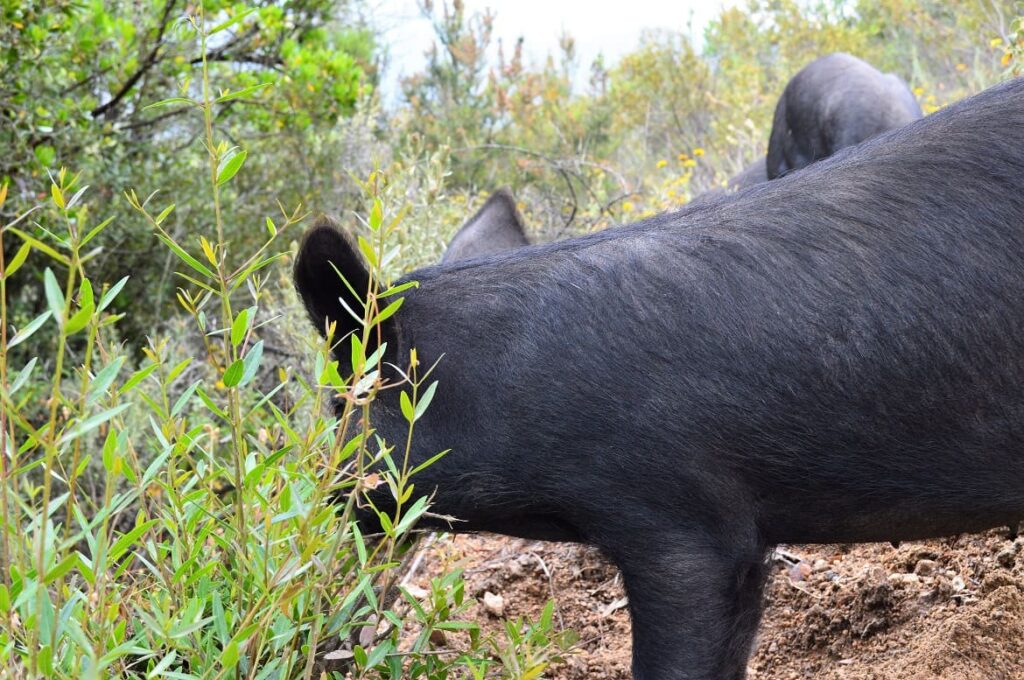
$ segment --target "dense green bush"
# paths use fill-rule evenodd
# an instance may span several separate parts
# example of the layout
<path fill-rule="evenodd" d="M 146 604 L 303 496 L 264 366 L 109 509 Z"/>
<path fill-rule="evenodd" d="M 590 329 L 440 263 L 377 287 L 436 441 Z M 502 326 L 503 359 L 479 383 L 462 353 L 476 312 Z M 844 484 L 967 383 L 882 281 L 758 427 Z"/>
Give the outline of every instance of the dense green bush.
<path fill-rule="evenodd" d="M 76 167 L 106 216 L 115 216 L 117 228 L 103 232 L 92 245 L 104 248 L 93 262 L 94 271 L 110 277 L 125 270 L 134 273 L 126 291 L 132 299 L 149 299 L 151 304 L 130 314 L 122 329 L 137 341 L 172 308 L 174 286 L 167 257 L 154 258 L 150 233 L 119 197 L 127 185 L 185 196 L 201 195 L 204 175 L 189 148 L 202 143 L 203 126 L 179 99 L 197 95 L 197 73 L 205 64 L 216 81 L 221 102 L 213 123 L 225 139 L 245 139 L 252 157 L 248 173 L 226 190 L 225 200 L 233 203 L 235 220 L 225 226 L 227 241 L 242 246 L 278 199 L 288 203 L 304 201 L 338 183 L 337 174 L 312 182 L 313 168 L 329 167 L 326 156 L 365 172 L 370 159 L 351 156 L 369 153 L 338 137 L 338 120 L 348 120 L 371 94 L 376 80 L 376 47 L 371 34 L 346 3 L 333 0 L 267 1 L 245 8 L 243 4 L 217 0 L 203 3 L 208 16 L 221 26 L 203 53 L 184 16 L 191 5 L 183 0 L 108 1 L 36 0 L 1 0 L 0 13 L 0 135 L 0 178 L 10 183 L 11 205 L 29 205 L 49 190 L 48 174 L 63 166 Z M 204 201 L 182 201 L 166 228 L 180 239 L 209 227 L 215 218 Z M 25 314 L 39 314 L 45 303 L 35 292 L 43 271 L 31 261 L 20 280 L 12 281 L 11 298 Z M 155 109 L 148 106 L 159 100 L 171 100 L 168 106 Z M 10 206 L 0 216 L 6 222 L 15 216 Z"/>
<path fill-rule="evenodd" d="M 539 622 L 510 626 L 503 637 L 483 636 L 475 623 L 460 618 L 468 605 L 459 571 L 437 577 L 425 596 L 397 587 L 410 545 L 409 532 L 430 504 L 414 494 L 415 472 L 408 464 L 408 442 L 383 442 L 374 436 L 366 405 L 373 394 L 381 351 L 366 356 L 370 333 L 400 307 L 402 289 L 387 287 L 387 264 L 401 220 L 380 170 L 359 185 L 369 207 L 364 240 L 378 283 L 364 312 L 364 332 L 342 353 L 352 361 L 336 361 L 325 343 L 315 342 L 307 373 L 284 367 L 268 375 L 266 343 L 280 298 L 275 295 L 279 244 L 305 215 L 301 207 L 265 220 L 247 248 L 230 246 L 226 226 L 234 214 L 231 187 L 245 175 L 248 156 L 212 124 L 229 100 L 216 88 L 212 69 L 202 68 L 196 96 L 166 101 L 156 108 L 185 107 L 205 131 L 197 168 L 202 168 L 212 224 L 181 239 L 168 229 L 178 195 L 126 193 L 126 201 L 174 261 L 178 301 L 197 330 L 151 337 L 139 366 L 119 343 L 114 303 L 127 289 L 125 277 L 112 285 L 93 275 L 93 243 L 116 223 L 91 219 L 88 189 L 64 169 L 55 175 L 46 205 L 33 212 L 38 238 L 24 231 L 22 215 L 6 226 L 2 236 L 19 241 L 0 268 L 0 300 L 7 300 L 7 282 L 23 272 L 31 256 L 40 270 L 44 312 L 0 338 L 0 450 L 0 516 L 3 526 L 0 554 L 0 669 L 16 677 L 310 677 L 334 666 L 364 677 L 446 677 L 454 668 L 481 678 L 495 665 L 516 669 L 516 677 L 537 675 L 570 639 L 553 632 L 550 609 Z M 401 500 L 394 516 L 381 514 L 384 535 L 364 538 L 350 519 L 359 487 L 387 483 Z M 407 369 L 411 432 L 437 386 L 412 355 Z M 198 12 L 189 19 L 202 54 L 219 33 Z M 24 362 L 9 351 L 25 344 L 38 354 Z M 466 640 L 437 646 L 438 630 Z M 327 416 L 325 405 L 341 396 L 341 414 Z M 10 307 L 1 305 L 0 320 L 7 330 Z M 339 507 L 328 502 L 341 491 L 348 497 Z M 51 329 L 53 347 L 38 337 Z"/>

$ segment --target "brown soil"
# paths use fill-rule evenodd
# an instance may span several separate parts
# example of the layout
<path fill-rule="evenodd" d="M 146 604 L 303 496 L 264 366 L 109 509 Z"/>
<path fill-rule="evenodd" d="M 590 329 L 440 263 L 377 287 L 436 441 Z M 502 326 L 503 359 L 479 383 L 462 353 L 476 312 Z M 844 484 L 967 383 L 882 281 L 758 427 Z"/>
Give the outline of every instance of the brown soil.
<path fill-rule="evenodd" d="M 1024 680 L 1024 538 L 1009 540 L 1005 530 L 938 541 L 851 546 L 789 546 L 777 551 L 767 593 L 767 605 L 748 675 L 750 679 L 897 680 Z M 578 632 L 577 652 L 545 673 L 545 677 L 561 680 L 618 680 L 630 678 L 630 625 L 620 574 L 593 549 L 491 536 L 461 536 L 440 540 L 431 547 L 413 582 L 423 586 L 442 561 L 465 566 L 468 594 L 477 600 L 471 615 L 498 629 L 504 619 L 537 618 L 549 598 L 556 602 L 556 624 Z"/>

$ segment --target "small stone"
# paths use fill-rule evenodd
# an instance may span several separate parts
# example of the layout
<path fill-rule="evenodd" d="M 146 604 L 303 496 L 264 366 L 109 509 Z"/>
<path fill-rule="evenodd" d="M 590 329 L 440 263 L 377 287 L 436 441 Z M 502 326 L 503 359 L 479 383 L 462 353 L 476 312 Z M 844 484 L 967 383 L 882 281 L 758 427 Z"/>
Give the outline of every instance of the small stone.
<path fill-rule="evenodd" d="M 933 560 L 929 559 L 921 559 L 916 564 L 914 568 L 914 574 L 921 576 L 929 576 L 935 573 L 938 564 Z"/>
<path fill-rule="evenodd" d="M 789 569 L 789 577 L 793 583 L 804 581 L 812 572 L 812 567 L 805 562 L 801 561 Z"/>
<path fill-rule="evenodd" d="M 893 573 L 889 575 L 888 580 L 891 583 L 895 586 L 900 586 L 907 587 L 917 585 L 920 583 L 920 577 L 916 574 Z"/>
<path fill-rule="evenodd" d="M 1012 545 L 999 552 L 996 556 L 996 562 L 1001 566 L 1008 569 L 1012 568 L 1016 559 L 1018 550 L 1015 549 L 1015 545 Z"/>
<path fill-rule="evenodd" d="M 483 596 L 483 605 L 486 612 L 495 618 L 499 618 L 503 617 L 505 604 L 502 596 L 486 591 Z"/>
<path fill-rule="evenodd" d="M 829 568 L 829 563 L 823 559 L 819 559 L 814 562 L 813 569 L 814 573 L 819 573 L 827 571 Z"/>

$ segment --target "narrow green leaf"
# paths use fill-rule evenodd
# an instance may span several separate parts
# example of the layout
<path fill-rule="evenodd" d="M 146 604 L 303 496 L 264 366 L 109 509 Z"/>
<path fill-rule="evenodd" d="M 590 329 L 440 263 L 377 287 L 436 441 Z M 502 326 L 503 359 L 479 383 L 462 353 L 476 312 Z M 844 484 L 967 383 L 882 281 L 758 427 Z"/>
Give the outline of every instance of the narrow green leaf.
<path fill-rule="evenodd" d="M 23 342 L 33 335 L 52 315 L 51 311 L 47 310 L 38 316 L 12 337 L 8 344 L 9 349 L 14 347 Z"/>
<path fill-rule="evenodd" d="M 187 357 L 174 366 L 168 373 L 164 383 L 168 384 L 175 380 L 187 367 L 193 363 L 195 357 Z"/>
<path fill-rule="evenodd" d="M 239 383 L 244 373 L 244 361 L 240 359 L 234 361 L 225 371 L 222 378 L 223 383 L 227 387 L 234 387 Z"/>
<path fill-rule="evenodd" d="M 357 524 L 352 523 L 353 541 L 355 544 L 357 555 L 360 565 L 365 566 L 368 556 L 365 542 Z"/>
<path fill-rule="evenodd" d="M 400 405 L 402 413 L 408 422 L 413 423 L 415 419 L 414 409 L 407 392 L 403 390 L 400 396 Z"/>
<path fill-rule="evenodd" d="M 214 101 L 217 103 L 221 103 L 244 97 L 269 87 L 272 83 L 267 82 L 247 87 L 237 91 L 227 93 L 220 96 Z"/>
<path fill-rule="evenodd" d="M 376 667 L 384 660 L 386 656 L 394 650 L 393 646 L 388 640 L 384 640 L 371 650 L 363 667 L 365 671 Z"/>
<path fill-rule="evenodd" d="M 9 395 L 13 396 L 25 383 L 30 376 L 37 362 L 37 357 L 33 357 L 15 377 L 9 390 Z"/>
<path fill-rule="evenodd" d="M 125 276 L 116 283 L 105 293 L 101 297 L 97 307 L 97 312 L 102 312 L 116 297 L 124 287 L 129 279 L 129 276 Z"/>
<path fill-rule="evenodd" d="M 50 268 L 46 268 L 44 272 L 44 285 L 45 295 L 53 317 L 57 320 L 59 325 L 63 325 L 63 318 L 65 302 L 63 294 L 57 281 L 55 276 Z"/>
<path fill-rule="evenodd" d="M 106 366 L 98 372 L 89 386 L 89 388 L 86 399 L 86 403 L 89 404 L 105 393 L 117 376 L 125 361 L 125 356 L 120 356 Z"/>
<path fill-rule="evenodd" d="M 159 520 L 154 519 L 143 522 L 121 536 L 110 548 L 108 552 L 108 557 L 111 562 L 117 562 L 127 551 L 148 529 L 157 524 Z"/>
<path fill-rule="evenodd" d="M 358 246 L 372 268 L 375 269 L 378 267 L 378 261 L 376 253 L 372 246 L 361 234 L 358 238 Z"/>
<path fill-rule="evenodd" d="M 125 403 L 103 411 L 88 418 L 81 422 L 61 437 L 60 443 L 64 443 L 80 437 L 103 424 L 122 412 L 131 407 L 131 403 Z"/>
<path fill-rule="evenodd" d="M 251 347 L 244 358 L 243 363 L 243 373 L 238 386 L 243 386 L 249 383 L 255 376 L 259 368 L 263 351 L 264 344 L 261 339 Z"/>
<path fill-rule="evenodd" d="M 158 233 L 156 237 L 163 242 L 183 261 L 196 271 L 201 274 L 210 278 L 216 278 L 213 272 L 210 270 L 197 259 L 188 253 L 176 243 L 163 235 Z"/>
<path fill-rule="evenodd" d="M 113 473 L 113 470 L 118 447 L 117 437 L 111 427 L 104 443 L 102 451 L 102 462 L 105 470 L 109 473 Z"/>
<path fill-rule="evenodd" d="M 155 680 L 158 678 L 170 677 L 164 673 L 174 662 L 177 658 L 177 652 L 172 649 L 146 676 L 147 680 Z"/>
<path fill-rule="evenodd" d="M 78 190 L 67 203 L 67 208 L 69 210 L 75 206 L 84 194 L 89 187 L 89 185 L 85 185 Z"/>
<path fill-rule="evenodd" d="M 196 105 L 195 101 L 191 99 L 182 97 L 172 97 L 155 102 L 145 106 L 142 110 L 146 110 L 166 106 L 177 103 L 191 105 Z"/>
<path fill-rule="evenodd" d="M 170 411 L 170 415 L 172 418 L 178 415 L 191 398 L 202 381 L 201 380 L 197 380 L 184 391 L 178 398 Z"/>
<path fill-rule="evenodd" d="M 390 304 L 378 313 L 370 323 L 371 326 L 381 323 L 395 314 L 402 305 L 405 298 L 399 298 Z"/>
<path fill-rule="evenodd" d="M 232 639 L 223 650 L 220 658 L 220 662 L 222 667 L 222 671 L 230 670 L 238 663 L 239 655 L 238 644 Z"/>
<path fill-rule="evenodd" d="M 340 454 L 340 460 L 344 461 L 350 456 L 352 455 L 362 442 L 364 437 L 363 433 L 361 431 L 345 444 Z"/>
<path fill-rule="evenodd" d="M 402 518 L 395 527 L 395 534 L 399 535 L 403 534 L 411 528 L 427 509 L 427 496 L 421 496 L 411 507 L 404 512 Z"/>
<path fill-rule="evenodd" d="M 201 400 L 207 408 L 209 410 L 223 420 L 229 419 L 226 413 L 200 388 L 197 392 Z"/>
<path fill-rule="evenodd" d="M 47 585 L 52 583 L 66 574 L 79 562 L 78 553 L 71 553 L 65 557 L 62 561 L 51 569 L 46 575 L 44 580 Z"/>
<path fill-rule="evenodd" d="M 414 475 L 431 465 L 441 458 L 449 453 L 451 449 L 447 449 L 436 454 L 411 470 L 410 476 Z"/>
<path fill-rule="evenodd" d="M 66 328 L 67 335 L 71 335 L 85 328 L 95 312 L 95 307 L 92 298 L 91 285 L 88 288 L 88 298 L 85 303 L 68 321 Z M 87 283 L 86 279 L 83 283 Z"/>
<path fill-rule="evenodd" d="M 434 396 L 438 382 L 434 381 L 427 389 L 417 403 L 415 410 L 415 419 L 419 419 L 428 407 Z"/>
<path fill-rule="evenodd" d="M 408 281 L 388 289 L 378 294 L 379 298 L 389 297 L 405 291 L 411 288 L 419 288 L 419 281 Z"/>
<path fill-rule="evenodd" d="M 243 284 L 252 273 L 264 268 L 285 256 L 285 253 L 279 253 L 279 254 L 269 257 L 260 261 L 254 262 L 238 274 L 232 276 L 233 282 L 230 289 L 233 291 Z"/>
<path fill-rule="evenodd" d="M 80 247 L 84 248 L 85 245 L 89 242 L 113 221 L 114 217 L 110 216 L 87 233 L 80 243 Z"/>
<path fill-rule="evenodd" d="M 266 219 L 266 227 L 269 234 L 270 234 L 271 238 L 276 237 L 277 233 L 277 229 L 275 224 L 273 220 L 268 216 Z"/>
<path fill-rule="evenodd" d="M 53 675 L 52 656 L 52 650 L 50 644 L 45 644 L 38 650 L 37 657 L 37 664 L 40 672 L 42 673 L 43 677 L 50 677 Z"/>
<path fill-rule="evenodd" d="M 249 488 L 261 479 L 266 470 L 266 464 L 260 463 L 247 473 L 243 481 L 243 488 Z"/>
<path fill-rule="evenodd" d="M 223 162 L 221 167 L 218 172 L 217 181 L 217 185 L 219 186 L 224 184 L 232 179 L 242 166 L 247 156 L 247 151 L 241 150 Z"/>
<path fill-rule="evenodd" d="M 31 243 L 25 242 L 19 249 L 8 264 L 4 273 L 4 278 L 8 278 L 14 274 L 24 263 L 32 248 Z"/>
<path fill-rule="evenodd" d="M 57 207 L 63 210 L 65 207 L 65 203 L 62 190 L 55 184 L 51 184 L 51 196 L 54 203 Z"/>
<path fill-rule="evenodd" d="M 18 229 L 11 227 L 7 227 L 6 230 L 16 235 L 24 241 L 31 244 L 33 248 L 42 252 L 66 266 L 70 266 L 70 260 L 47 244 Z"/>
<path fill-rule="evenodd" d="M 249 327 L 249 309 L 245 308 L 235 318 L 231 327 L 230 337 L 233 346 L 238 347 L 243 340 Z"/>
<path fill-rule="evenodd" d="M 132 389 L 153 372 L 158 366 L 158 364 L 153 363 L 137 371 L 119 388 L 118 392 L 119 396 L 124 394 Z"/>
<path fill-rule="evenodd" d="M 356 332 L 350 336 L 351 340 L 351 368 L 354 375 L 357 375 L 361 373 L 366 362 L 364 345 Z"/>
<path fill-rule="evenodd" d="M 383 209 L 381 200 L 375 196 L 369 217 L 369 225 L 371 230 L 375 232 L 378 231 L 383 221 Z"/>
<path fill-rule="evenodd" d="M 88 278 L 84 278 L 80 284 L 79 293 L 79 298 L 78 302 L 80 307 L 94 307 L 94 297 L 92 285 Z"/>
<path fill-rule="evenodd" d="M 155 223 L 159 225 L 164 221 L 175 208 L 175 204 L 170 204 L 154 219 Z"/>

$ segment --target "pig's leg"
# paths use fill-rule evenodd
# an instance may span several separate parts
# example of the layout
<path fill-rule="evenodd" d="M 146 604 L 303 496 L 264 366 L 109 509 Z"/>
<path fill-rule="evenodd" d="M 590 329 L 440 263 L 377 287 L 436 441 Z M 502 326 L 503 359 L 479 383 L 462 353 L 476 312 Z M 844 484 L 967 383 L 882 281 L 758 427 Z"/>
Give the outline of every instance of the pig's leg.
<path fill-rule="evenodd" d="M 628 547 L 622 544 L 610 551 L 622 570 L 628 594 L 633 628 L 633 672 L 635 680 L 742 680 L 746 675 L 746 667 L 761 614 L 763 589 L 767 574 L 766 549 L 755 539 L 737 542 L 734 536 L 712 536 L 702 531 L 647 535 L 648 540 L 636 540 Z"/>

